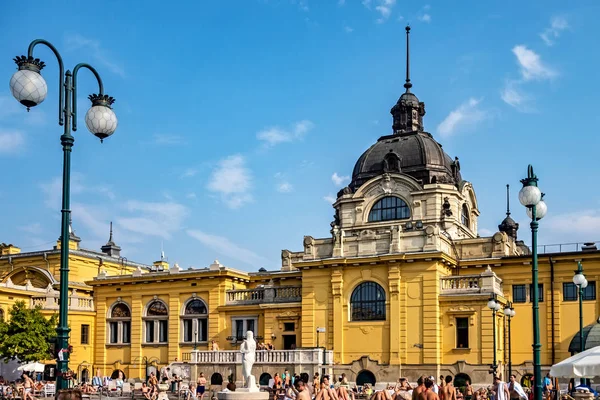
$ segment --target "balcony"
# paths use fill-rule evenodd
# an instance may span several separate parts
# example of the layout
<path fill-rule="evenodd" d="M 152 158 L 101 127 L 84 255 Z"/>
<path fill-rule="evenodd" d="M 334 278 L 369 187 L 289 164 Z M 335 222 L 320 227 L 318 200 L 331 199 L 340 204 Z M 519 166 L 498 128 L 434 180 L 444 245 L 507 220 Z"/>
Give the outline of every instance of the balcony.
<path fill-rule="evenodd" d="M 333 355 L 331 350 L 324 350 L 320 348 L 310 348 L 306 349 L 286 350 L 260 350 L 256 352 L 256 359 L 255 364 L 276 365 L 311 364 L 319 365 L 332 363 Z M 189 353 L 182 354 L 182 359 L 192 364 L 212 364 L 241 365 L 242 361 L 242 353 L 236 350 L 216 351 L 203 351 L 197 350 Z"/>
<path fill-rule="evenodd" d="M 301 301 L 301 294 L 302 290 L 301 286 L 275 286 L 265 285 L 265 286 L 253 289 L 233 290 L 226 291 L 226 305 L 246 305 L 270 303 L 284 303 L 297 302 Z"/>
<path fill-rule="evenodd" d="M 502 285 L 502 281 L 488 266 L 488 269 L 482 273 L 477 275 L 448 276 L 441 278 L 440 282 L 441 286 L 441 295 L 493 295 L 491 294 L 503 295 Z"/>
<path fill-rule="evenodd" d="M 53 293 L 47 293 L 43 295 L 36 295 L 31 297 L 31 308 L 39 307 L 43 310 L 59 310 L 59 295 L 57 291 Z M 93 298 L 89 297 L 78 296 L 77 294 L 72 294 L 68 300 L 69 311 L 84 311 L 95 312 Z"/>

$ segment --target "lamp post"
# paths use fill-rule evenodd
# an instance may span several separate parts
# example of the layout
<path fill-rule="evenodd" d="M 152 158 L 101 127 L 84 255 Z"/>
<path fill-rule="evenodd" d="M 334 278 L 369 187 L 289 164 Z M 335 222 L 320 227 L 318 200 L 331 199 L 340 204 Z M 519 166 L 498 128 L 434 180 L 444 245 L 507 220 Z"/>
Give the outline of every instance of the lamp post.
<path fill-rule="evenodd" d="M 511 319 L 517 314 L 512 306 L 512 302 L 508 302 L 503 311 L 505 316 L 507 317 L 508 323 L 508 376 L 510 377 L 512 374 L 512 362 L 511 339 Z"/>
<path fill-rule="evenodd" d="M 496 314 L 501 308 L 501 306 L 496 300 L 495 294 L 494 296 L 490 298 L 487 304 L 488 308 L 492 310 L 493 324 L 493 363 L 492 368 L 493 376 L 496 376 L 497 370 L 497 354 L 496 331 Z"/>
<path fill-rule="evenodd" d="M 537 242 L 538 221 L 546 215 L 547 207 L 545 203 L 542 199 L 543 195 L 537 185 L 538 178 L 533 171 L 533 167 L 529 164 L 527 178 L 521 180 L 523 186 L 519 193 L 519 200 L 527 209 L 527 215 L 531 218 L 532 244 L 532 284 L 533 290 L 532 303 L 533 325 L 533 346 L 534 382 L 534 400 L 542 400 L 541 353 L 539 318 L 539 301 L 538 278 L 538 265 Z"/>
<path fill-rule="evenodd" d="M 86 113 L 85 122 L 88 129 L 102 141 L 113 134 L 117 127 L 117 119 L 111 107 L 114 102 L 113 98 L 105 94 L 102 81 L 97 71 L 91 65 L 84 63 L 77 64 L 74 68 L 72 73 L 69 69 L 65 73 L 62 58 L 56 48 L 46 40 L 38 39 L 30 43 L 27 56 L 17 56 L 14 60 L 18 67 L 18 71 L 11 77 L 10 88 L 13 95 L 19 102 L 29 109 L 43 102 L 47 94 L 47 85 L 40 72 L 46 64 L 38 58 L 33 57 L 34 47 L 40 44 L 47 46 L 56 56 L 59 67 L 59 125 L 64 127 L 64 131 L 60 138 L 63 152 L 62 201 L 61 235 L 59 323 L 57 329 L 57 345 L 59 351 L 68 348 L 69 329 L 68 324 L 69 240 L 70 204 L 70 179 L 71 153 L 74 142 L 72 131 L 77 131 L 77 74 L 81 68 L 86 68 L 94 74 L 99 87 L 99 93 L 88 96 L 93 105 Z M 69 353 L 63 352 L 57 361 L 57 389 L 66 389 L 68 381 L 62 378 L 62 374 L 68 371 Z"/>
<path fill-rule="evenodd" d="M 579 334 L 580 348 L 580 352 L 583 352 L 585 349 L 583 338 L 583 306 L 582 302 L 583 298 L 583 293 L 584 289 L 588 286 L 588 282 L 583 272 L 583 268 L 581 262 L 578 261 L 578 268 L 575 272 L 573 279 L 573 283 L 577 286 L 578 290 L 579 304 Z M 583 383 L 585 384 L 586 379 L 582 379 Z"/>

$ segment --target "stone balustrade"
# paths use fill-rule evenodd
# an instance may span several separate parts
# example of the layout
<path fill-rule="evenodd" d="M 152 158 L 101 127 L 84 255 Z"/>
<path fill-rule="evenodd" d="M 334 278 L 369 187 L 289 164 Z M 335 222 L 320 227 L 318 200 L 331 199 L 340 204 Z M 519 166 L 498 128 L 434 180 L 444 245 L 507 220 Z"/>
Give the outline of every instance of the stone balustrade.
<path fill-rule="evenodd" d="M 479 294 L 493 295 L 491 294 L 503 295 L 502 281 L 488 266 L 488 269 L 482 273 L 477 275 L 463 275 L 442 277 L 440 281 L 441 288 L 441 295 L 454 295 Z"/>
<path fill-rule="evenodd" d="M 286 350 L 260 350 L 256 352 L 256 359 L 255 364 L 281 364 L 285 365 L 294 364 L 322 364 L 328 360 L 332 360 L 332 356 L 331 351 L 327 351 L 317 348 L 312 348 L 308 349 Z M 203 351 L 197 350 L 189 353 L 189 357 L 184 356 L 183 359 L 191 363 L 200 364 L 242 364 L 242 354 L 237 350 Z"/>
<path fill-rule="evenodd" d="M 32 308 L 39 307 L 43 310 L 59 310 L 60 301 L 58 292 L 54 293 L 50 293 L 32 296 L 30 304 Z M 69 310 L 74 311 L 86 311 L 93 312 L 95 311 L 93 299 L 94 298 L 75 295 L 71 295 L 68 300 Z"/>
<path fill-rule="evenodd" d="M 301 301 L 301 286 L 276 286 L 267 285 L 253 289 L 231 290 L 226 293 L 226 305 L 244 305 L 268 303 L 282 303 L 297 302 Z"/>

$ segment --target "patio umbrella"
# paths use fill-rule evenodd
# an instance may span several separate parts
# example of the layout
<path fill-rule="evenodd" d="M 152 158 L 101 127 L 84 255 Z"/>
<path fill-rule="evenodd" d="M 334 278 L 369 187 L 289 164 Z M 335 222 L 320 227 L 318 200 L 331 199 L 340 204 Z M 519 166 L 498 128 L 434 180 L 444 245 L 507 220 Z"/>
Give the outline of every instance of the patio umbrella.
<path fill-rule="evenodd" d="M 24 364 L 18 367 L 17 370 L 21 371 L 30 372 L 44 372 L 44 370 L 45 364 L 44 364 L 37 362 L 34 362 L 30 363 Z"/>
<path fill-rule="evenodd" d="M 596 376 L 600 376 L 600 346 L 598 346 L 584 351 L 562 361 L 557 364 L 553 365 L 550 371 L 550 375 L 554 377 L 572 378 L 576 377 L 585 378 L 592 378 Z"/>

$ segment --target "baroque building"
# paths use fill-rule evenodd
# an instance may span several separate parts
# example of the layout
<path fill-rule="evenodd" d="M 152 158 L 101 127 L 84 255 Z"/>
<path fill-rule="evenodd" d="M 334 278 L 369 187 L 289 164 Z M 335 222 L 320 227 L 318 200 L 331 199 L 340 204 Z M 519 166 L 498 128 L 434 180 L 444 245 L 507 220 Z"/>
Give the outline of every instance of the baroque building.
<path fill-rule="evenodd" d="M 128 378 L 143 379 L 151 369 L 169 365 L 189 380 L 202 370 L 218 384 L 227 376 L 240 380 L 239 344 L 247 330 L 278 350 L 259 352 L 254 374 L 264 383 L 271 375 L 286 368 L 299 373 L 321 370 L 346 374 L 351 382 L 395 382 L 400 375 L 412 380 L 424 373 L 436 376 L 450 374 L 479 383 L 489 381 L 489 371 L 495 357 L 503 373 L 509 360 L 507 319 L 501 311 L 493 315 L 486 303 L 493 297 L 504 307 L 511 303 L 517 313 L 512 322 L 512 371 L 524 379 L 532 372 L 532 327 L 531 290 L 539 290 L 543 369 L 578 351 L 578 300 L 572 280 L 577 261 L 582 261 L 589 284 L 582 297 L 586 332 L 596 331 L 600 306 L 595 288 L 600 276 L 600 253 L 592 243 L 565 251 L 541 251 L 539 288 L 531 288 L 531 251 L 517 236 L 518 226 L 508 213 L 491 238 L 478 236 L 479 210 L 474 186 L 462 176 L 459 158 L 449 156 L 424 126 L 425 106 L 412 91 L 407 59 L 407 74 L 404 92 L 392 108 L 392 128 L 357 159 L 350 184 L 338 193 L 328 238 L 305 237 L 298 251 L 282 250 L 280 269 L 250 273 L 223 266 L 217 261 L 205 268 L 184 270 L 162 258 L 151 266 L 124 260 L 111 236 L 101 252 L 80 249 L 78 238 L 71 241 L 71 342 L 75 348 L 70 365 L 81 376 L 97 369 L 105 376 L 121 370 Z M 4 310 L 17 299 L 25 299 L 49 313 L 57 311 L 58 250 L 23 254 L 13 245 L 3 245 L 0 260 L 0 307 Z M 213 340 L 220 344 L 221 352 L 210 351 Z"/>

